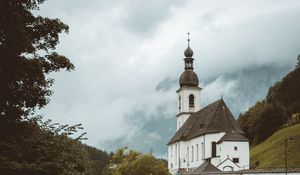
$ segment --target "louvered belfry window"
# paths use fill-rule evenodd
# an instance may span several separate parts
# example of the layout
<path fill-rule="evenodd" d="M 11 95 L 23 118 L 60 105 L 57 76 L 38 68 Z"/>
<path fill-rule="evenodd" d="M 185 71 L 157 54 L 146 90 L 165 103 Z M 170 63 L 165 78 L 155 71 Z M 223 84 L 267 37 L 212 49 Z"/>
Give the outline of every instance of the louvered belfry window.
<path fill-rule="evenodd" d="M 194 95 L 192 94 L 190 95 L 189 96 L 189 107 L 194 107 Z"/>

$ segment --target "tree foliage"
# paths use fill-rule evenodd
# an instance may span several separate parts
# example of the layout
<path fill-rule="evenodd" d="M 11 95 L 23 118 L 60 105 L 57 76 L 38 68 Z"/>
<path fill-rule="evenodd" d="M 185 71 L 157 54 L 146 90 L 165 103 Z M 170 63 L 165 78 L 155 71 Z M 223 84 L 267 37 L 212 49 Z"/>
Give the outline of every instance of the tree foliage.
<path fill-rule="evenodd" d="M 80 125 L 75 125 L 73 126 L 54 124 L 49 121 L 44 122 L 38 117 L 23 121 L 12 122 L 1 119 L 0 124 L 0 153 L 0 170 L 1 174 L 61 174 L 80 173 L 86 171 L 86 166 L 87 158 L 86 153 L 80 146 L 79 140 L 82 138 L 82 134 L 76 139 L 69 138 L 68 136 L 74 133 L 79 129 L 82 129 Z"/>
<path fill-rule="evenodd" d="M 124 148 L 117 150 L 112 157 L 110 166 L 107 170 L 106 174 L 109 175 L 169 175 L 168 169 L 165 165 L 164 161 L 157 159 L 153 156 L 149 154 L 143 154 L 132 150 L 128 150 Z"/>
<path fill-rule="evenodd" d="M 102 175 L 104 172 L 105 168 L 109 165 L 110 155 L 108 155 L 108 153 L 98 149 L 97 148 L 86 145 L 82 145 L 85 150 L 87 151 L 88 159 L 88 165 L 87 174 L 94 175 Z"/>
<path fill-rule="evenodd" d="M 287 74 L 281 81 L 277 82 L 274 86 L 270 87 L 267 95 L 265 100 L 257 102 L 254 106 L 250 107 L 249 110 L 239 116 L 238 123 L 244 131 L 246 135 L 254 146 L 270 136 L 277 130 L 284 125 L 290 120 L 292 115 L 300 112 L 300 65 L 300 54 L 297 59 L 298 61 L 295 69 Z"/>
<path fill-rule="evenodd" d="M 99 174 L 98 170 L 102 171 L 108 162 L 108 154 L 100 150 L 83 145 L 80 141 L 84 137 L 85 133 L 78 134 L 77 138 L 73 139 L 70 137 L 79 130 L 83 129 L 80 123 L 72 126 L 53 123 L 50 119 L 44 122 L 41 117 L 33 117 L 36 109 L 42 108 L 49 102 L 49 98 L 52 92 L 49 88 L 55 81 L 47 76 L 52 72 L 56 72 L 64 69 L 68 71 L 74 69 L 74 65 L 66 57 L 55 52 L 56 46 L 59 42 L 59 34 L 64 32 L 68 33 L 69 27 L 58 19 L 51 19 L 44 17 L 33 15 L 31 11 L 38 10 L 39 5 L 45 2 L 45 0 L 1 0 L 0 3 L 0 175 L 29 174 L 33 175 L 48 174 L 79 174 L 84 173 L 95 174 Z"/>
<path fill-rule="evenodd" d="M 38 4 L 44 3 L 44 0 L 20 0 L 16 1 L 6 0 L 1 0 L 0 3 L 0 98 L 0 118 L 4 118 L 12 120 L 20 120 L 22 116 L 26 116 L 34 112 L 35 109 L 44 107 L 49 101 L 49 96 L 53 93 L 49 88 L 53 83 L 53 79 L 45 77 L 47 74 L 58 71 L 62 69 L 71 70 L 75 67 L 66 57 L 55 52 L 55 48 L 59 41 L 59 33 L 64 32 L 68 33 L 69 27 L 58 19 L 51 19 L 33 15 L 31 10 L 38 10 Z"/>

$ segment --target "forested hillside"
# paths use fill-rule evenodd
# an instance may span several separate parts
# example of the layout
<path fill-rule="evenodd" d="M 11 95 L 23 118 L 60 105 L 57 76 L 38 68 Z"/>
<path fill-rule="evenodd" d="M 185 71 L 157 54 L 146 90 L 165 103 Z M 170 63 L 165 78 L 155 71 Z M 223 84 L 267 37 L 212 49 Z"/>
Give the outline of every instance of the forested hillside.
<path fill-rule="evenodd" d="M 297 63 L 295 69 L 288 73 L 284 78 L 269 89 L 266 99 L 259 101 L 246 112 L 240 115 L 238 119 L 238 123 L 245 132 L 246 136 L 250 139 L 252 145 L 255 145 L 263 141 L 284 125 L 287 125 L 294 122 L 299 118 L 300 108 L 300 55 L 297 59 Z"/>

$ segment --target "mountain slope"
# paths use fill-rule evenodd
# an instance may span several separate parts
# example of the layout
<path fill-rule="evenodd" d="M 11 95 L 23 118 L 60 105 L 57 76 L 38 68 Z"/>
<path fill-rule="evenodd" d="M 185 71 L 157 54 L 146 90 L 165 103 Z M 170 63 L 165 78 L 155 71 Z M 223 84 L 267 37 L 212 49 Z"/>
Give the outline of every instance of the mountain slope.
<path fill-rule="evenodd" d="M 255 165 L 258 161 L 258 168 L 281 168 L 285 167 L 285 150 L 284 137 L 291 138 L 298 138 L 287 142 L 287 164 L 288 168 L 299 167 L 300 163 L 300 124 L 296 124 L 291 126 L 280 129 L 267 139 L 261 143 L 251 149 L 250 154 L 250 160 L 252 165 Z"/>

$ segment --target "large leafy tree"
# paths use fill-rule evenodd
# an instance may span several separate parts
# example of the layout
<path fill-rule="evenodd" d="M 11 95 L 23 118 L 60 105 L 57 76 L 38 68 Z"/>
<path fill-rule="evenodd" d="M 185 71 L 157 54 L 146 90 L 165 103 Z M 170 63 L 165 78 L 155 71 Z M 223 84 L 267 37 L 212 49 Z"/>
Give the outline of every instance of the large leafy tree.
<path fill-rule="evenodd" d="M 4 118 L 8 120 L 19 120 L 23 117 L 32 114 L 36 108 L 43 108 L 49 101 L 49 97 L 52 92 L 49 88 L 53 83 L 53 79 L 45 77 L 47 74 L 64 69 L 69 71 L 74 68 L 73 64 L 65 57 L 55 52 L 55 48 L 59 41 L 59 34 L 63 32 L 68 32 L 69 27 L 58 19 L 51 19 L 33 15 L 32 10 L 38 10 L 39 4 L 43 4 L 45 0 L 1 0 L 0 3 L 0 118 Z"/>
<path fill-rule="evenodd" d="M 68 137 L 82 128 L 80 124 L 72 126 L 65 125 L 61 125 L 47 121 L 43 122 L 40 117 L 32 117 L 36 109 L 44 107 L 49 101 L 49 97 L 53 92 L 49 89 L 55 80 L 46 77 L 49 73 L 59 71 L 64 68 L 69 71 L 74 68 L 73 64 L 65 57 L 55 52 L 55 48 L 59 41 L 59 34 L 63 32 L 68 32 L 69 28 L 58 19 L 51 19 L 39 16 L 33 15 L 32 11 L 37 10 L 40 4 L 44 3 L 45 0 L 1 0 L 0 3 L 0 174 L 79 174 L 87 171 L 87 152 L 81 145 L 80 140 L 84 134 L 82 134 L 76 139 L 72 139 Z"/>
<path fill-rule="evenodd" d="M 139 175 L 143 174 L 148 175 L 169 175 L 169 173 L 164 161 L 162 160 L 157 159 L 153 156 L 150 154 L 144 154 L 131 150 L 125 149 L 127 148 L 123 148 L 116 151 L 111 160 L 111 164 L 109 168 L 105 174 L 110 175 Z"/>

